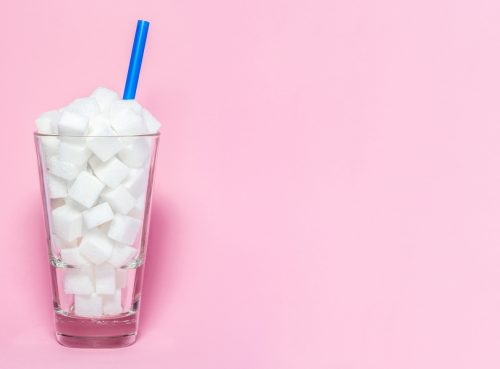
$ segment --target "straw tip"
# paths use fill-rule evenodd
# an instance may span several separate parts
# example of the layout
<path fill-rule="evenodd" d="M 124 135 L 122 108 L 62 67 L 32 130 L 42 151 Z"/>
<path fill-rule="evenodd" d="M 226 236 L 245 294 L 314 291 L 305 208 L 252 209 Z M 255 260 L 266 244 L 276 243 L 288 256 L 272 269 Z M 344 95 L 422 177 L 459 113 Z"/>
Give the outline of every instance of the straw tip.
<path fill-rule="evenodd" d="M 137 25 L 141 24 L 148 25 L 151 23 L 149 21 L 145 20 L 139 19 L 137 23 L 139 24 Z"/>

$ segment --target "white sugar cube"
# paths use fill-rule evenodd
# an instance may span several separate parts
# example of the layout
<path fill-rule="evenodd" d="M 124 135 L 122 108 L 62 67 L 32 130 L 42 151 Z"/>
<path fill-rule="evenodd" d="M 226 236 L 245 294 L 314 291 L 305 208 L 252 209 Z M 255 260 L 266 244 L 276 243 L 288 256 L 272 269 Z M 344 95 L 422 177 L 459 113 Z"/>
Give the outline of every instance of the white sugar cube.
<path fill-rule="evenodd" d="M 127 214 L 135 218 L 142 219 L 144 215 L 145 206 L 145 202 L 146 196 L 144 192 L 143 194 L 138 197 L 134 206 L 130 212 Z"/>
<path fill-rule="evenodd" d="M 45 112 L 40 115 L 35 121 L 36 127 L 37 132 L 43 134 L 51 134 L 55 135 L 58 134 L 58 122 L 60 117 L 60 113 L 56 110 L 52 110 L 54 111 Z"/>
<path fill-rule="evenodd" d="M 148 132 L 149 133 L 153 134 L 158 132 L 161 125 L 159 122 L 147 109 L 143 108 L 142 113 Z"/>
<path fill-rule="evenodd" d="M 113 247 L 113 251 L 109 260 L 107 262 L 117 268 L 121 267 L 128 263 L 135 254 L 137 250 L 131 246 L 123 245 L 116 245 Z"/>
<path fill-rule="evenodd" d="M 97 227 L 97 228 L 105 234 L 107 234 L 108 233 L 111 222 L 109 222 L 111 221 L 107 222 Z"/>
<path fill-rule="evenodd" d="M 60 250 L 61 259 L 65 264 L 75 266 L 87 266 L 91 264 L 80 254 L 80 253 L 78 248 L 74 247 L 75 248 L 64 248 Z"/>
<path fill-rule="evenodd" d="M 144 193 L 146 189 L 148 181 L 148 177 L 149 173 L 144 169 L 130 169 L 129 174 L 125 181 L 124 180 L 123 185 L 133 196 L 137 197 Z"/>
<path fill-rule="evenodd" d="M 134 168 L 139 168 L 145 164 L 149 157 L 150 153 L 150 148 L 149 139 L 145 137 L 134 138 L 128 139 L 125 147 L 120 151 L 118 155 L 121 160 L 127 165 Z"/>
<path fill-rule="evenodd" d="M 115 157 L 112 158 L 104 162 L 98 163 L 94 160 L 91 161 L 91 166 L 95 175 L 106 185 L 111 188 L 115 188 L 127 177 L 129 172 L 129 168 L 125 164 Z"/>
<path fill-rule="evenodd" d="M 55 234 L 51 234 L 51 240 L 54 246 L 59 250 L 61 250 L 67 248 L 72 248 L 77 247 L 78 243 L 77 239 L 74 240 L 70 242 L 66 241 L 65 241 L 56 235 Z"/>
<path fill-rule="evenodd" d="M 40 150 L 42 155 L 46 160 L 50 157 L 57 154 L 59 148 L 60 142 L 60 140 L 56 137 L 40 137 Z"/>
<path fill-rule="evenodd" d="M 60 198 L 64 198 L 67 194 L 67 184 L 64 180 L 57 177 L 49 173 L 49 174 L 46 175 L 47 183 L 49 198 L 54 199 Z"/>
<path fill-rule="evenodd" d="M 104 164 L 104 161 L 100 160 L 97 156 L 94 155 L 89 158 L 88 164 L 93 171 L 100 166 Z"/>
<path fill-rule="evenodd" d="M 64 240 L 69 242 L 74 240 L 82 235 L 82 216 L 80 212 L 76 209 L 71 206 L 66 204 L 66 205 L 57 208 L 52 211 L 52 223 L 53 229 L 55 234 Z"/>
<path fill-rule="evenodd" d="M 64 200 L 65 204 L 68 205 L 77 210 L 81 213 L 86 210 L 87 210 L 87 208 L 74 200 L 70 197 L 66 197 Z M 82 230 L 84 230 L 83 227 Z"/>
<path fill-rule="evenodd" d="M 101 110 L 101 111 L 105 111 L 109 110 L 110 107 L 113 102 L 119 99 L 119 98 L 118 94 L 114 91 L 103 87 L 98 87 L 92 92 L 91 97 L 95 98 Z"/>
<path fill-rule="evenodd" d="M 132 135 L 143 134 L 147 133 L 147 129 L 145 124 L 140 113 L 137 113 L 130 109 L 127 113 L 111 119 L 111 125 L 114 130 L 120 135 Z"/>
<path fill-rule="evenodd" d="M 94 293 L 94 285 L 92 275 L 88 269 L 74 268 L 76 269 L 65 269 L 63 279 L 63 289 L 66 294 L 73 294 L 86 295 Z"/>
<path fill-rule="evenodd" d="M 77 136 L 61 136 L 60 139 L 61 143 L 64 142 L 73 144 L 78 145 L 86 145 L 86 137 L 84 136 L 79 137 Z"/>
<path fill-rule="evenodd" d="M 116 269 L 116 276 L 115 278 L 116 286 L 118 289 L 127 287 L 128 271 L 127 269 Z"/>
<path fill-rule="evenodd" d="M 88 127 L 89 135 L 94 136 L 99 136 L 94 131 L 103 127 L 110 128 L 111 126 L 109 117 L 104 113 L 102 113 L 90 119 Z"/>
<path fill-rule="evenodd" d="M 80 171 L 80 167 L 79 167 L 72 163 L 62 161 L 55 156 L 54 156 L 49 159 L 47 166 L 50 173 L 58 177 L 62 178 L 66 180 L 71 180 L 75 179 Z"/>
<path fill-rule="evenodd" d="M 135 112 L 139 114 L 142 112 L 142 107 L 138 102 L 138 101 L 134 99 L 132 100 L 121 100 L 123 101 L 130 106 L 131 109 Z"/>
<path fill-rule="evenodd" d="M 88 139 L 88 146 L 91 151 L 102 161 L 107 161 L 119 152 L 123 147 L 123 143 L 116 137 L 111 137 L 117 135 L 112 129 L 108 127 L 103 125 L 103 126 L 96 128 L 91 131 L 91 136 L 111 136 L 109 137 L 92 137 Z"/>
<path fill-rule="evenodd" d="M 142 223 L 140 220 L 127 216 L 116 214 L 112 221 L 108 232 L 108 236 L 112 239 L 124 244 L 129 245 L 133 244 L 136 239 L 141 227 Z"/>
<path fill-rule="evenodd" d="M 91 229 L 96 227 L 109 221 L 112 220 L 114 214 L 110 206 L 107 202 L 104 202 L 82 213 L 84 223 L 87 229 Z"/>
<path fill-rule="evenodd" d="M 61 142 L 59 148 L 59 152 L 58 156 L 61 161 L 68 162 L 72 163 L 78 166 L 82 166 L 86 163 L 92 153 L 90 151 L 85 145 L 68 142 Z"/>
<path fill-rule="evenodd" d="M 96 293 L 101 294 L 105 294 L 107 295 L 114 294 L 116 288 L 115 277 L 115 270 L 112 265 L 105 263 L 95 267 L 95 273 Z"/>
<path fill-rule="evenodd" d="M 95 228 L 87 232 L 82 239 L 79 248 L 82 255 L 89 260 L 95 264 L 100 264 L 106 261 L 110 257 L 112 252 L 113 246 L 112 242 L 97 228 Z"/>
<path fill-rule="evenodd" d="M 121 291 L 122 290 L 118 289 L 111 295 L 107 295 L 103 296 L 103 309 L 104 315 L 117 315 L 122 313 L 123 309 L 121 303 Z"/>
<path fill-rule="evenodd" d="M 60 135 L 75 136 L 81 136 L 85 134 L 88 126 L 88 118 L 84 116 L 75 113 L 71 111 L 66 111 L 66 110 L 62 112 L 60 120 L 58 124 L 58 130 Z"/>
<path fill-rule="evenodd" d="M 69 111 L 85 117 L 89 119 L 99 114 L 101 111 L 100 107 L 97 101 L 94 97 L 86 97 L 82 98 L 77 98 L 66 107 L 64 111 Z"/>
<path fill-rule="evenodd" d="M 127 214 L 135 206 L 136 200 L 130 193 L 127 189 L 122 186 L 117 187 L 117 188 L 103 192 L 102 197 L 103 200 L 107 201 L 115 212 L 123 214 Z"/>
<path fill-rule="evenodd" d="M 87 208 L 92 207 L 97 200 L 100 194 L 105 186 L 101 181 L 91 174 L 84 171 L 80 173 L 68 192 L 68 196 L 72 198 L 75 201 Z"/>
<path fill-rule="evenodd" d="M 81 295 L 77 294 L 74 298 L 74 311 L 75 315 L 85 317 L 99 317 L 103 315 L 103 298 L 95 293 L 88 295 Z"/>
<path fill-rule="evenodd" d="M 142 110 L 141 105 L 135 100 L 117 100 L 113 101 L 110 107 L 109 115 L 112 120 L 118 119 L 123 117 L 123 116 L 127 115 L 131 112 L 138 114 L 140 114 Z"/>

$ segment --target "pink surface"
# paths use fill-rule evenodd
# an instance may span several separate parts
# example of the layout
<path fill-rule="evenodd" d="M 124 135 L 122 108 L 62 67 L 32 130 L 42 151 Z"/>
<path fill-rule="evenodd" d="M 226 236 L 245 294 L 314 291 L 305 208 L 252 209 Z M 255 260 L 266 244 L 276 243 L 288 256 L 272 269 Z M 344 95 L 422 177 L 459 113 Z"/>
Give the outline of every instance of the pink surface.
<path fill-rule="evenodd" d="M 496 368 L 500 367 L 500 2 L 492 0 L 464 1 L 375 1 L 187 0 L 157 1 L 58 1 L 6 2 L 1 23 L 1 92 L 3 131 L 1 138 L 2 197 L 0 235 L 2 303 L 0 313 L 0 368 L 117 368 L 276 369 L 337 368 L 345 369 Z M 136 19 L 142 17 L 152 22 L 137 99 L 163 121 L 140 340 L 133 347 L 112 351 L 77 350 L 60 347 L 54 337 L 41 205 L 32 136 L 33 122 L 38 113 L 62 105 L 101 84 L 122 91 Z"/>

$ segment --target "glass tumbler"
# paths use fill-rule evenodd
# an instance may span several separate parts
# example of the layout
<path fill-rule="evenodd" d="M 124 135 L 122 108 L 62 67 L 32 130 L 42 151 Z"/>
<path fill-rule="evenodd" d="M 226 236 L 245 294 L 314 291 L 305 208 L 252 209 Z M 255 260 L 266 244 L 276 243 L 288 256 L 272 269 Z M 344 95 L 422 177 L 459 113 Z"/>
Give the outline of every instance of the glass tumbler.
<path fill-rule="evenodd" d="M 35 139 L 46 230 L 54 309 L 56 338 L 61 345 L 72 347 L 107 348 L 128 346 L 136 341 L 142 283 L 147 245 L 151 198 L 156 155 L 160 134 L 128 136 L 72 136 L 50 135 L 35 133 Z"/>

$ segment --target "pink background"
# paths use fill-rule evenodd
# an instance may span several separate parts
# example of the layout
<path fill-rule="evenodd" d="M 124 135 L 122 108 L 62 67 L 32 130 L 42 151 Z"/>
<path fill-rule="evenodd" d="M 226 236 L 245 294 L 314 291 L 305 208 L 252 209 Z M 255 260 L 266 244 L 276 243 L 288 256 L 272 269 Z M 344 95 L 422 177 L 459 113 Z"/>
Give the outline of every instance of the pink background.
<path fill-rule="evenodd" d="M 66 1 L 5 2 L 0 26 L 2 133 L 0 140 L 2 176 L 0 218 L 1 287 L 0 358 L 1 368 L 36 368 L 319 369 L 499 368 L 500 356 L 500 2 L 494 0 L 456 1 L 347 0 L 341 1 L 272 0 Z M 67 349 L 58 345 L 54 339 L 41 203 L 32 135 L 33 121 L 40 112 L 61 106 L 101 84 L 122 91 L 136 20 L 141 17 L 152 21 L 137 98 L 163 121 L 140 340 L 131 348 L 109 351 Z"/>

